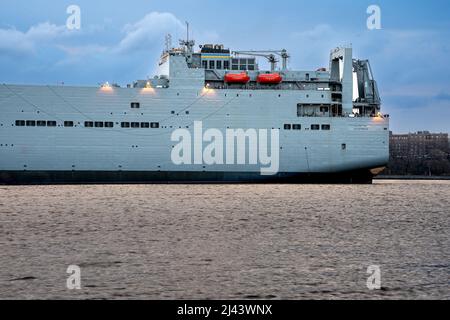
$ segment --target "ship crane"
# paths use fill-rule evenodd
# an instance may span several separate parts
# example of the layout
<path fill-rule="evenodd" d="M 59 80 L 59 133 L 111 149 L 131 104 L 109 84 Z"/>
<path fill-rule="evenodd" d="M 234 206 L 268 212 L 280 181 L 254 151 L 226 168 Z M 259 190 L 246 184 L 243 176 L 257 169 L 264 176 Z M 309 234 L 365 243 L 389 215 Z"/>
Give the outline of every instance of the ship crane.
<path fill-rule="evenodd" d="M 282 58 L 282 70 L 285 71 L 287 70 L 287 62 L 290 57 L 287 51 L 287 50 L 284 49 L 280 50 L 257 51 L 250 50 L 252 51 L 233 51 L 233 54 L 238 55 L 246 55 L 258 57 L 263 57 L 267 59 L 271 65 L 271 72 L 274 72 L 276 68 L 276 65 L 279 61 L 276 56 L 278 56 Z"/>

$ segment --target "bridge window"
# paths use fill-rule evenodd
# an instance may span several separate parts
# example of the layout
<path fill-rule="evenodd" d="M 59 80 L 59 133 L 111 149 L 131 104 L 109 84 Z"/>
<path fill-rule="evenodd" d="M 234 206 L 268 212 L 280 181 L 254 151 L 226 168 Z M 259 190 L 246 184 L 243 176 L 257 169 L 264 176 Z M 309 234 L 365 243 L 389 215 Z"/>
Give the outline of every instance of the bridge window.
<path fill-rule="evenodd" d="M 36 121 L 32 120 L 28 120 L 27 122 L 26 120 L 26 126 L 32 126 L 32 127 L 36 126 Z"/>
<path fill-rule="evenodd" d="M 229 70 L 230 65 L 229 61 L 224 61 L 224 69 Z"/>
<path fill-rule="evenodd" d="M 17 125 L 15 126 L 25 126 L 25 121 L 23 120 L 16 120 L 15 124 Z"/>
<path fill-rule="evenodd" d="M 216 68 L 220 70 L 221 68 L 222 70 L 222 61 L 217 61 L 216 64 Z"/>
<path fill-rule="evenodd" d="M 207 61 L 205 60 L 203 60 L 202 63 L 203 68 L 206 69 L 207 69 Z"/>
<path fill-rule="evenodd" d="M 215 69 L 215 62 L 216 61 L 213 60 L 209 61 L 209 69 Z"/>
<path fill-rule="evenodd" d="M 37 126 L 40 127 L 45 127 L 47 123 L 45 122 L 47 121 L 37 121 Z"/>

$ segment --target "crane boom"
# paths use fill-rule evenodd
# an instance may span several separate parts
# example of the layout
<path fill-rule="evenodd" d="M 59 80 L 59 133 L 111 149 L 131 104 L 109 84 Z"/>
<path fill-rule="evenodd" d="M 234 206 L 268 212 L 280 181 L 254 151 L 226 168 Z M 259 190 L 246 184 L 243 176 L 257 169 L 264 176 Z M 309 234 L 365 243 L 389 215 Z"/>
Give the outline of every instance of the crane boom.
<path fill-rule="evenodd" d="M 290 56 L 289 55 L 285 49 L 281 49 L 283 50 L 274 50 L 256 51 L 252 50 L 248 51 L 233 51 L 233 54 L 238 55 L 247 55 L 251 56 L 264 57 L 268 60 L 271 65 L 271 72 L 275 71 L 276 67 L 276 65 L 279 61 L 276 57 L 276 55 L 281 57 L 282 59 L 282 70 L 285 71 L 287 70 L 287 61 Z"/>

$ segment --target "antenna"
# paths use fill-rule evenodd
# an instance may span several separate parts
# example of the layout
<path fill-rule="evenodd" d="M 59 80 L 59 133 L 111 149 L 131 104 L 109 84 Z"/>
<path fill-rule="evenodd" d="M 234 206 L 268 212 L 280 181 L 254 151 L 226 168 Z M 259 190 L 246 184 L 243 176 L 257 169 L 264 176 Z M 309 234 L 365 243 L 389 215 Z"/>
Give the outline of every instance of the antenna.
<path fill-rule="evenodd" d="M 167 34 L 165 38 L 166 51 L 170 51 L 170 50 L 172 47 L 172 36 L 171 34 Z"/>
<path fill-rule="evenodd" d="M 180 44 L 181 46 L 185 46 L 186 57 L 187 59 L 188 65 L 191 65 L 192 63 L 193 49 L 195 45 L 195 41 L 193 40 L 189 40 L 189 24 L 186 20 L 187 34 L 187 39 L 185 40 L 180 40 Z"/>
<path fill-rule="evenodd" d="M 190 23 L 186 22 L 187 32 L 187 39 L 185 40 L 180 40 L 180 45 L 185 46 L 187 49 L 188 54 L 192 54 L 193 52 L 193 48 L 195 44 L 195 41 L 189 39 L 190 32 L 189 31 L 189 24 Z"/>
<path fill-rule="evenodd" d="M 187 42 L 189 42 L 189 22 L 186 21 L 185 24 L 186 22 L 187 34 Z"/>

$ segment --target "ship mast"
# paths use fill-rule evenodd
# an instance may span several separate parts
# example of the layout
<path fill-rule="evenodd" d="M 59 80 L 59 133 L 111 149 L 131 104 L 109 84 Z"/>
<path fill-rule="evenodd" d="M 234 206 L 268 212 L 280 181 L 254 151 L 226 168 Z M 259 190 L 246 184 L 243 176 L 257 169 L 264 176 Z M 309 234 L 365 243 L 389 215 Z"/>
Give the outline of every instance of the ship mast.
<path fill-rule="evenodd" d="M 195 41 L 189 39 L 189 22 L 186 22 L 186 27 L 187 35 L 186 40 L 180 40 L 180 45 L 185 47 L 186 49 L 186 57 L 188 65 L 191 65 L 193 60 L 192 61 L 194 47 L 195 45 Z"/>

